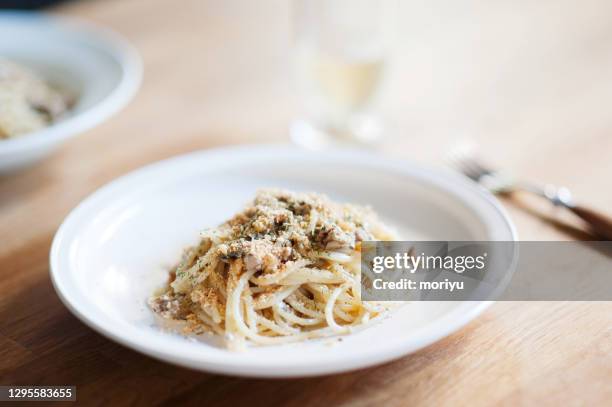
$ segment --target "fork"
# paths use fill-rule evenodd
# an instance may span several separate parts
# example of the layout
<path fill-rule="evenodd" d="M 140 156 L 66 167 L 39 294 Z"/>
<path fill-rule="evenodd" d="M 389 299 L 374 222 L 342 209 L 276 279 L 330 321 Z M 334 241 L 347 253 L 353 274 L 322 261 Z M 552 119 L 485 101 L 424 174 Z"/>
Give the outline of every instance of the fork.
<path fill-rule="evenodd" d="M 594 234 L 603 240 L 612 240 L 612 218 L 602 213 L 582 205 L 578 205 L 574 203 L 569 189 L 565 187 L 558 187 L 551 184 L 541 185 L 534 183 L 516 179 L 509 174 L 503 172 L 487 166 L 470 153 L 454 149 L 448 156 L 448 160 L 451 165 L 469 178 L 483 186 L 494 194 L 507 194 L 518 191 L 530 192 L 551 202 L 554 206 L 566 208 L 583 220 Z"/>

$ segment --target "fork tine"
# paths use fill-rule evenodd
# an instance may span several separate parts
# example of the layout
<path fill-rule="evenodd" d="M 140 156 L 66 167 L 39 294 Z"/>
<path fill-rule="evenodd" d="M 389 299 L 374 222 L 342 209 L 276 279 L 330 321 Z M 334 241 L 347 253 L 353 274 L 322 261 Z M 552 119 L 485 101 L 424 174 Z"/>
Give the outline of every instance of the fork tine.
<path fill-rule="evenodd" d="M 450 152 L 447 157 L 448 163 L 457 170 L 461 172 L 469 178 L 483 186 L 493 193 L 506 193 L 515 189 L 514 179 L 506 174 L 501 173 L 483 163 L 472 150 L 468 150 L 464 149 L 456 149 Z"/>
<path fill-rule="evenodd" d="M 447 156 L 447 160 L 451 166 L 458 170 L 471 179 L 477 181 L 484 175 L 492 173 L 492 170 L 488 168 L 478 160 L 470 149 L 464 148 L 456 148 L 451 150 Z"/>

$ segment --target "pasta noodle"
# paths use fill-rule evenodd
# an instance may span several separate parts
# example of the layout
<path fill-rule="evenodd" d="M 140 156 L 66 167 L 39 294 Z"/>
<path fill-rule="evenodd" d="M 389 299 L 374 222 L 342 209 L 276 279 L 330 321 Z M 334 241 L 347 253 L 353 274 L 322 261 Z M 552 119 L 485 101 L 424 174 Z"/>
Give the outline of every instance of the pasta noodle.
<path fill-rule="evenodd" d="M 390 240 L 394 237 L 379 221 L 370 209 L 348 204 L 336 204 L 322 195 L 296 193 L 273 189 L 259 191 L 251 205 L 220 226 L 203 232 L 199 244 L 186 250 L 179 264 L 170 274 L 170 281 L 161 294 L 152 296 L 148 303 L 156 314 L 174 325 L 179 322 L 186 334 L 200 334 L 205 332 L 223 334 L 230 348 L 238 348 L 248 342 L 263 345 L 292 342 L 353 332 L 384 313 L 387 307 L 360 301 L 360 254 L 361 242 L 367 240 Z"/>

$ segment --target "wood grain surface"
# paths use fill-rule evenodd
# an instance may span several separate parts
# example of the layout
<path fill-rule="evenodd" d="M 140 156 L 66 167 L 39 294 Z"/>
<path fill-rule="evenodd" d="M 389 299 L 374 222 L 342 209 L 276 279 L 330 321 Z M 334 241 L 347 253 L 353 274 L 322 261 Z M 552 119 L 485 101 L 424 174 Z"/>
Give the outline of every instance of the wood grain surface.
<path fill-rule="evenodd" d="M 96 405 L 291 405 L 609 405 L 612 400 L 612 303 L 565 303 L 561 302 L 497 303 L 463 330 L 419 352 L 383 366 L 335 376 L 289 380 L 253 380 L 218 376 L 182 369 L 150 359 L 101 337 L 74 318 L 57 298 L 49 280 L 48 257 L 52 237 L 64 217 L 80 201 L 103 184 L 144 164 L 192 150 L 230 144 L 286 141 L 289 123 L 299 112 L 290 74 L 290 9 L 287 1 L 140 0 L 70 1 L 51 12 L 84 18 L 115 29 L 132 42 L 144 58 L 145 74 L 142 89 L 127 108 L 102 125 L 67 144 L 52 157 L 33 168 L 0 179 L 0 384 L 74 384 L 79 402 Z M 384 154 L 437 166 L 446 148 L 460 137 L 475 140 L 489 160 L 530 178 L 569 186 L 578 198 L 610 213 L 612 209 L 612 118 L 610 100 L 612 92 L 612 3 L 606 0 L 483 1 L 443 0 L 436 2 L 402 2 L 396 15 L 398 38 L 381 107 L 390 128 L 380 147 Z M 565 240 L 581 236 L 579 222 L 571 234 L 556 223 L 564 214 L 527 202 L 505 202 L 523 240 Z"/>

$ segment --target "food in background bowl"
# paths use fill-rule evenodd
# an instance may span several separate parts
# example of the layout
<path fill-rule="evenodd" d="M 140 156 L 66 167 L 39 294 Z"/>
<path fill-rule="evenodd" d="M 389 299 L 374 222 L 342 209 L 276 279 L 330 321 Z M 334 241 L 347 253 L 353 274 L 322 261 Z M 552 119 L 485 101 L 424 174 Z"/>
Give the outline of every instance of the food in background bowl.
<path fill-rule="evenodd" d="M 34 72 L 21 65 L 4 59 L 0 59 L 0 140 L 18 137 L 44 128 L 51 125 L 63 116 L 73 104 L 74 99 L 67 91 L 55 87 L 48 83 Z"/>

